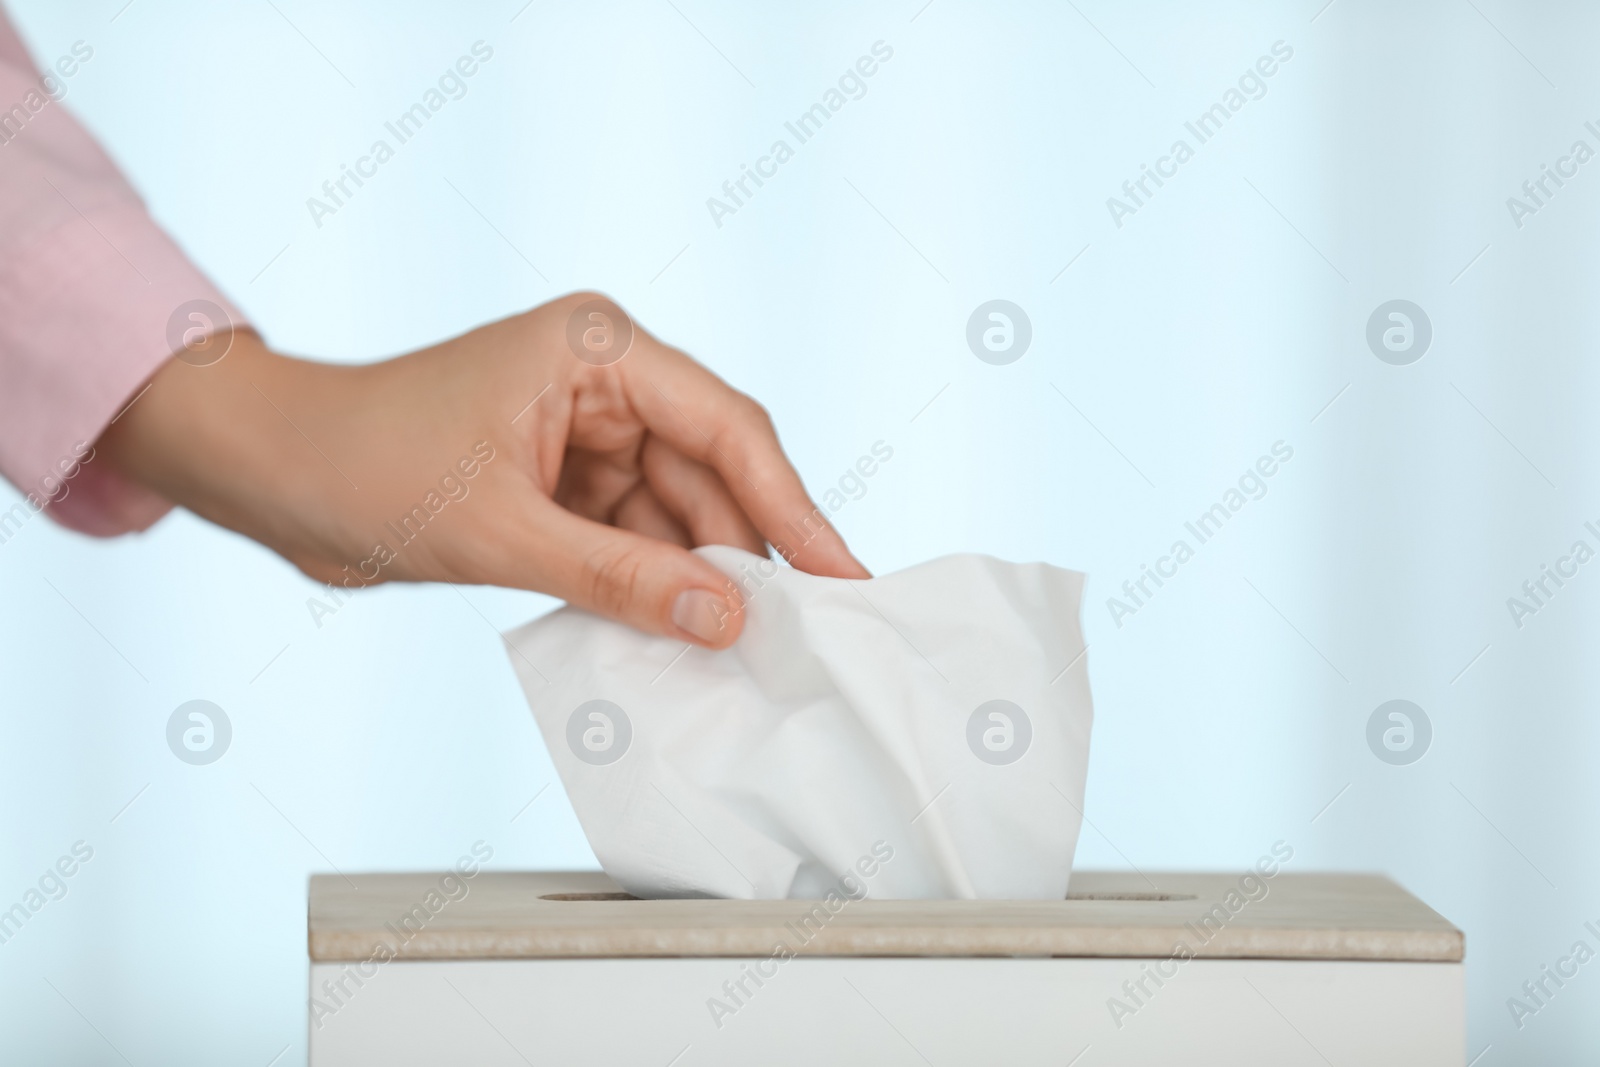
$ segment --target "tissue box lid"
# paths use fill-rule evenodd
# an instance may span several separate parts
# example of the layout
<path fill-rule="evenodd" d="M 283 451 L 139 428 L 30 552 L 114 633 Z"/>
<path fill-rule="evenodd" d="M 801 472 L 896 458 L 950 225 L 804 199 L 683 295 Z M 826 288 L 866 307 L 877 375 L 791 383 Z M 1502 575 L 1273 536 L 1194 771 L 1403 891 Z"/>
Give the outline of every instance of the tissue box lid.
<path fill-rule="evenodd" d="M 1465 952 L 1462 932 L 1387 877 L 1368 874 L 1281 873 L 1246 892 L 1235 873 L 1133 873 L 1076 871 L 1065 900 L 635 900 L 599 872 L 481 872 L 471 879 L 429 873 L 317 875 L 310 880 L 309 949 L 313 962 L 394 958 L 416 960 L 771 956 L 779 945 L 804 956 L 1073 957 L 1165 957 L 1184 950 L 1193 957 L 1397 961 L 1461 961 Z"/>

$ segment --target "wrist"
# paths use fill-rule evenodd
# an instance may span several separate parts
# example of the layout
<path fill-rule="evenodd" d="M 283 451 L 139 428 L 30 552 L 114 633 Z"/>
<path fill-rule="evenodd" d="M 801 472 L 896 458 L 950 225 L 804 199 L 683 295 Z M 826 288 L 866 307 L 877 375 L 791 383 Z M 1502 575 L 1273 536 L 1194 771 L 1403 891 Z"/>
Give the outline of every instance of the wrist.
<path fill-rule="evenodd" d="M 317 456 L 295 424 L 301 397 L 327 396 L 321 372 L 339 370 L 273 353 L 253 331 L 238 330 L 228 339 L 218 337 L 227 354 L 216 362 L 199 367 L 174 356 L 157 371 L 144 391 L 105 432 L 97 444 L 109 466 L 130 481 L 208 519 L 271 544 L 280 540 L 270 527 L 281 524 L 295 498 L 316 494 L 333 471 L 315 467 Z"/>

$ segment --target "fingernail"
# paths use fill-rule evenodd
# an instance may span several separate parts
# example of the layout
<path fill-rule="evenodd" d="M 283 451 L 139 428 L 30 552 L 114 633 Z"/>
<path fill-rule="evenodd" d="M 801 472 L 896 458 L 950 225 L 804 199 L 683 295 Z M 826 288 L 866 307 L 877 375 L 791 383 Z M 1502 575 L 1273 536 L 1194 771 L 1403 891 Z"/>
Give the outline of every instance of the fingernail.
<path fill-rule="evenodd" d="M 672 622 L 689 635 L 702 643 L 715 647 L 722 645 L 727 634 L 727 622 L 732 613 L 727 601 L 721 595 L 702 589 L 690 589 L 679 594 L 674 603 L 671 615 Z"/>

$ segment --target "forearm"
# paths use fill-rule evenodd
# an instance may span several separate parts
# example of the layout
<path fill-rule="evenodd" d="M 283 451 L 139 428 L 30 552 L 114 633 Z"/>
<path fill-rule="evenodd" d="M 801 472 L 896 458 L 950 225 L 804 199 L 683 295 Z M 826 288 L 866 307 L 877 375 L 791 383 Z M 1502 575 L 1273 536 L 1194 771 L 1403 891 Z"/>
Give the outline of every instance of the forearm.
<path fill-rule="evenodd" d="M 174 349 L 169 337 L 176 322 L 191 322 L 189 312 L 202 307 L 212 322 L 243 321 L 147 214 L 133 189 L 63 105 L 39 85 L 40 74 L 0 12 L 0 99 L 43 101 L 7 132 L 0 178 L 0 472 L 60 522 L 101 536 L 145 527 L 164 511 L 162 501 L 119 478 L 88 449 Z M 87 47 L 70 65 L 71 70 L 94 55 Z"/>
<path fill-rule="evenodd" d="M 329 458 L 318 452 L 317 434 L 340 417 L 344 380 L 358 374 L 360 370 L 307 362 L 272 353 L 253 331 L 236 331 L 224 358 L 207 366 L 196 366 L 175 357 L 164 363 L 143 394 L 102 436 L 96 447 L 105 462 L 123 476 L 212 521 L 265 542 L 303 566 L 307 534 L 330 559 L 356 552 L 360 548 L 335 522 L 307 531 L 306 518 L 328 513 L 323 504 L 337 494 L 355 492 Z"/>

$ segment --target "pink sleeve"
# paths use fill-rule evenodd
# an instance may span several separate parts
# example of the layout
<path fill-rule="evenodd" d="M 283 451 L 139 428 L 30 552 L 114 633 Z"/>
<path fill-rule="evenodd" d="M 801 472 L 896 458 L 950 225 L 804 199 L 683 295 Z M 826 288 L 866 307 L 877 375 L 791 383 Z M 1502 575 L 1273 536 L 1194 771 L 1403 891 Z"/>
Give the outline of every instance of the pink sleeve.
<path fill-rule="evenodd" d="M 87 533 L 108 536 L 147 527 L 171 507 L 166 500 L 123 480 L 93 457 L 92 444 L 174 351 L 169 324 L 182 305 L 197 299 L 211 302 L 235 325 L 244 321 L 148 215 L 138 197 L 103 151 L 58 101 L 93 58 L 93 48 L 79 41 L 41 76 L 4 15 L 0 13 L 0 473 L 26 494 L 33 510 L 43 507 L 60 523 Z"/>

